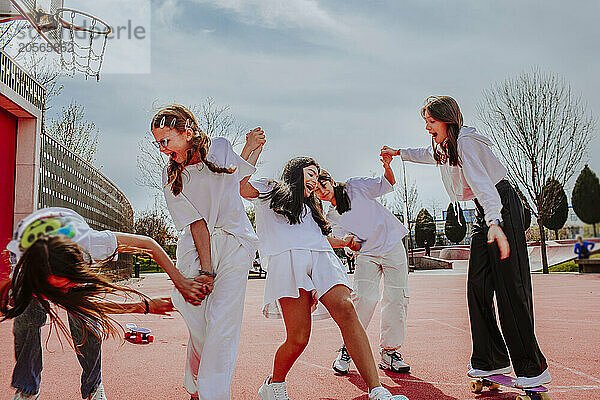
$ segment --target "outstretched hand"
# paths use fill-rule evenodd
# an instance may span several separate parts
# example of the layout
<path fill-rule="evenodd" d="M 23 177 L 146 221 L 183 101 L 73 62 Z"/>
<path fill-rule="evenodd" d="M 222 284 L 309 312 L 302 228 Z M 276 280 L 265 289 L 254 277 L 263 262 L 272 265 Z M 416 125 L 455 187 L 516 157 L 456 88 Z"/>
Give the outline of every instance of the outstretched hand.
<path fill-rule="evenodd" d="M 500 256 L 502 260 L 508 258 L 510 253 L 510 247 L 507 239 L 502 229 L 499 225 L 493 224 L 489 227 L 488 234 L 488 243 L 491 244 L 496 241 L 500 252 Z"/>
<path fill-rule="evenodd" d="M 170 297 L 162 297 L 152 298 L 148 300 L 149 308 L 149 313 L 154 314 L 165 315 L 169 312 L 174 311 L 174 308 Z"/>
<path fill-rule="evenodd" d="M 262 147 L 266 143 L 266 139 L 264 131 L 259 126 L 246 134 L 246 146 L 252 151 L 256 150 Z"/>

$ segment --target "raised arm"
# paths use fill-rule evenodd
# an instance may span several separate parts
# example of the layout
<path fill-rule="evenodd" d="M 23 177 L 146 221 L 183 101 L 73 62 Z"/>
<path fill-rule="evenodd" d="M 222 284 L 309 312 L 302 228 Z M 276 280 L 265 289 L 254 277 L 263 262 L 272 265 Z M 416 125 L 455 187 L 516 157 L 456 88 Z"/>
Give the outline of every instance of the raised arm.
<path fill-rule="evenodd" d="M 196 284 L 192 279 L 186 279 L 175 266 L 168 255 L 160 245 L 153 239 L 149 237 L 127 233 L 117 232 L 115 235 L 117 239 L 118 250 L 121 252 L 137 252 L 141 251 L 151 256 L 153 260 L 157 262 L 169 276 L 178 290 L 189 303 L 193 304 L 199 304 L 205 295 L 200 284 Z"/>
<path fill-rule="evenodd" d="M 383 164 L 384 170 L 384 176 L 387 180 L 392 186 L 396 184 L 395 177 L 393 171 L 390 166 L 390 164 L 392 160 L 392 156 L 388 154 L 381 154 L 381 160 Z"/>
<path fill-rule="evenodd" d="M 259 156 L 262 151 L 262 148 L 266 142 L 266 138 L 264 132 L 262 128 L 258 127 L 246 134 L 246 143 L 240 155 L 242 158 L 252 165 L 255 166 Z"/>

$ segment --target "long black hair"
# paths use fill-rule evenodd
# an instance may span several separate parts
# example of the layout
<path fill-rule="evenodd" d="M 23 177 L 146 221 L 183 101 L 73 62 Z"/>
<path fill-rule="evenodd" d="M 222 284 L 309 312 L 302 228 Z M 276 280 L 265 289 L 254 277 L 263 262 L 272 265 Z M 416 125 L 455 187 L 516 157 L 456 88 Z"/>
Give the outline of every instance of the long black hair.
<path fill-rule="evenodd" d="M 32 300 L 38 297 L 42 306 L 49 315 L 51 320 L 67 337 L 71 337 L 64 323 L 54 309 L 49 306 L 49 301 L 63 308 L 72 316 L 82 321 L 88 326 L 97 326 L 99 331 L 91 330 L 94 335 L 105 338 L 109 336 L 118 334 L 118 324 L 109 315 L 111 302 L 104 299 L 107 294 L 138 295 L 145 298 L 143 294 L 133 289 L 112 284 L 107 277 L 99 272 L 106 262 L 94 264 L 82 248 L 64 235 L 43 235 L 36 240 L 22 255 L 15 267 L 13 278 L 0 285 L 0 322 L 21 315 Z M 52 276 L 66 279 L 74 285 L 68 289 L 52 285 L 48 279 Z"/>
<path fill-rule="evenodd" d="M 329 173 L 325 170 L 321 170 L 319 176 L 318 180 L 321 182 L 330 182 L 333 186 L 335 202 L 336 202 L 336 210 L 340 215 L 347 211 L 351 210 L 351 203 L 350 199 L 348 195 L 346 184 L 341 182 L 335 182 Z"/>
<path fill-rule="evenodd" d="M 315 196 L 313 192 L 307 197 L 304 196 L 304 168 L 313 165 L 320 171 L 319 166 L 314 159 L 307 157 L 295 157 L 289 161 L 284 168 L 280 181 L 275 181 L 273 189 L 268 193 L 259 195 L 261 199 L 270 200 L 270 208 L 276 213 L 284 216 L 288 219 L 290 224 L 299 224 L 306 215 L 304 205 L 308 206 L 311 211 L 312 216 L 324 235 L 329 235 L 331 232 L 331 228 L 324 216 L 321 202 Z"/>

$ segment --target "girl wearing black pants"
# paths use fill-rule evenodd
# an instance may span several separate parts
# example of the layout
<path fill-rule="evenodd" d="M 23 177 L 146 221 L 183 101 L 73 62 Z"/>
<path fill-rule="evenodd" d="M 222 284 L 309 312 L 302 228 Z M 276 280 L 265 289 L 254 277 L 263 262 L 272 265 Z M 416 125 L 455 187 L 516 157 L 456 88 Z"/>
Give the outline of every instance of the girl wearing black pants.
<path fill-rule="evenodd" d="M 432 136 L 432 146 L 427 148 L 395 150 L 385 146 L 380 153 L 395 156 L 400 155 L 403 160 L 419 163 L 439 165 L 443 183 L 452 201 L 475 200 L 477 215 L 473 230 L 469 263 L 467 292 L 473 347 L 469 376 L 481 377 L 511 373 L 510 360 L 517 376 L 516 385 L 520 387 L 533 387 L 547 383 L 551 380 L 546 361 L 538 345 L 534 331 L 533 303 L 530 270 L 523 221 L 523 206 L 514 189 L 506 179 L 507 171 L 490 150 L 491 140 L 477 133 L 474 128 L 463 126 L 463 119 L 458 105 L 454 99 L 444 96 L 428 98 L 420 113 L 426 122 L 426 129 Z M 495 293 L 502 335 L 497 325 L 493 300 Z"/>

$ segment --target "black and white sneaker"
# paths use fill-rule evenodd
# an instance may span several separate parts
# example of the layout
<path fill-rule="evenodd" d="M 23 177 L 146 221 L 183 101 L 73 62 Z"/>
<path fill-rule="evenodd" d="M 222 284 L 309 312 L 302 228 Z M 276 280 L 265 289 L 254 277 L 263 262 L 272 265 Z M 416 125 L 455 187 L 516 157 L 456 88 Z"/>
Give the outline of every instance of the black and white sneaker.
<path fill-rule="evenodd" d="M 337 373 L 344 375 L 349 372 L 350 365 L 352 360 L 344 344 L 338 351 L 338 355 L 334 361 L 332 367 Z"/>
<path fill-rule="evenodd" d="M 379 367 L 384 370 L 388 370 L 392 372 L 399 373 L 408 373 L 410 370 L 410 366 L 403 361 L 401 354 L 394 350 L 387 350 L 381 349 L 381 360 L 379 364 Z"/>

